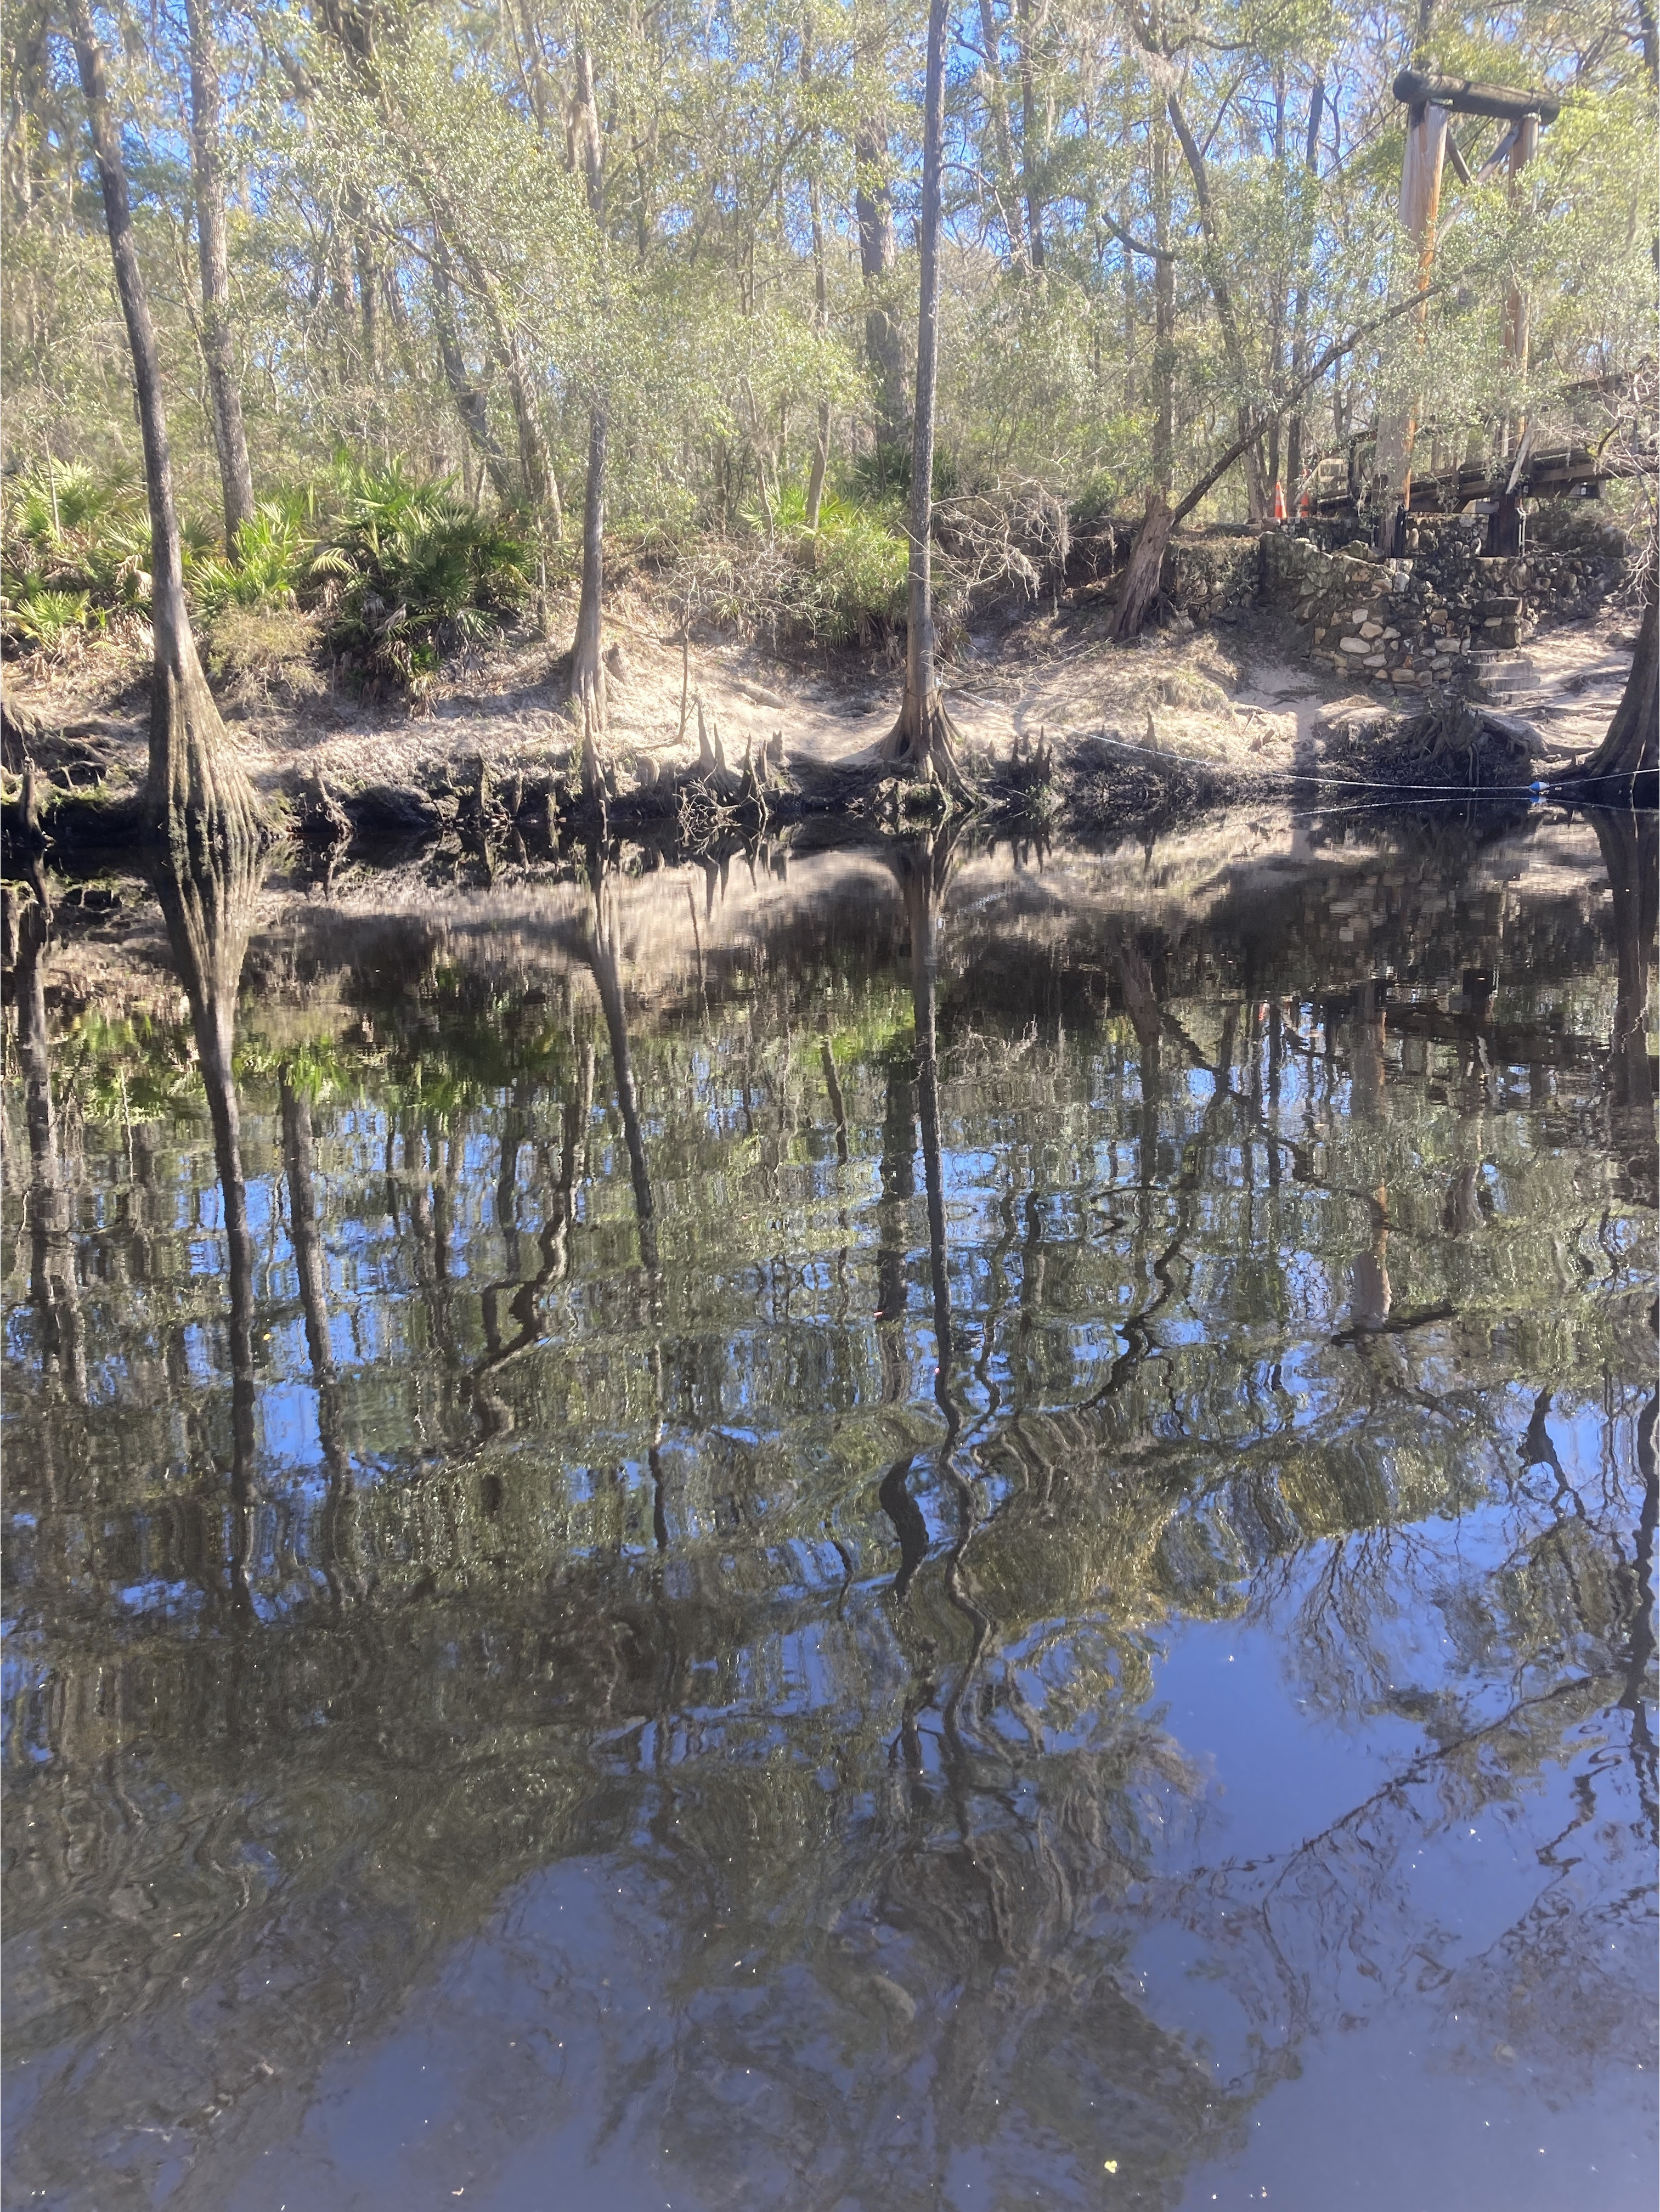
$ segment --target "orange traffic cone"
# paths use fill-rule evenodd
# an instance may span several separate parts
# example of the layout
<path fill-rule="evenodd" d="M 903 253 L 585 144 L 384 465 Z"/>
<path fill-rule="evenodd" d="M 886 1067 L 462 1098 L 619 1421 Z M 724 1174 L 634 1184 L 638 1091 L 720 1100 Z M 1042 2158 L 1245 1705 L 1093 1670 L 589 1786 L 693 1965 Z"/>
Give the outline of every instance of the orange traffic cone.
<path fill-rule="evenodd" d="M 1274 487 L 1274 520 L 1277 522 L 1284 522 L 1286 519 L 1286 510 L 1283 486 L 1277 479 Z"/>
<path fill-rule="evenodd" d="M 1309 491 L 1305 487 L 1298 498 L 1298 514 L 1299 520 L 1305 520 L 1309 519 L 1311 512 Z"/>

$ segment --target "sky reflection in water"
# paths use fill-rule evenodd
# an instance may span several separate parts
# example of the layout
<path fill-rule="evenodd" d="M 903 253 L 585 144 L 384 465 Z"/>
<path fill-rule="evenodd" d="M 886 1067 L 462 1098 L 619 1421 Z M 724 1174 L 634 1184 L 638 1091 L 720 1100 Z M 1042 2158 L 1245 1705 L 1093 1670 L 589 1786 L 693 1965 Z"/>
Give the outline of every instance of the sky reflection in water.
<path fill-rule="evenodd" d="M 718 870 L 515 872 L 479 887 L 356 871 L 330 885 L 95 886 L 16 923 L 8 1093 L 7 2204 L 237 2208 L 1108 2206 L 1646 2207 L 1654 2174 L 1653 1336 L 1652 825 L 1389 829 L 1236 820 L 1126 854 L 769 854 Z"/>

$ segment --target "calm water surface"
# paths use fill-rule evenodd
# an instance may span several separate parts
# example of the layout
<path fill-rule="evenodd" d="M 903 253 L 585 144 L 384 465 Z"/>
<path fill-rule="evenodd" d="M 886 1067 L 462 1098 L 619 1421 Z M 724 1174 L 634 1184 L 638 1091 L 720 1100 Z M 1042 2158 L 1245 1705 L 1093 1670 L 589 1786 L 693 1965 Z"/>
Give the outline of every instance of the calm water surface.
<path fill-rule="evenodd" d="M 1362 817 L 1233 821 L 1117 854 L 766 852 L 705 869 L 436 860 L 330 879 L 46 885 L 56 915 L 13 910 L 7 1055 L 6 2204 L 264 2212 L 487 2206 L 497 2212 L 1177 2206 L 1648 2209 L 1655 2185 L 1654 1242 L 1651 823 L 1387 826 Z"/>

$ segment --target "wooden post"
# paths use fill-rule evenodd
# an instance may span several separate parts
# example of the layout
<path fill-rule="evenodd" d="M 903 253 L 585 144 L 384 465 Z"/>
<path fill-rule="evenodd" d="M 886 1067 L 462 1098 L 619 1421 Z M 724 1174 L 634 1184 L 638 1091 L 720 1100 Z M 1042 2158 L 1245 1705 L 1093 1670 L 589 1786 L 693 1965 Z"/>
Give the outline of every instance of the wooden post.
<path fill-rule="evenodd" d="M 1448 137 L 1449 109 L 1432 103 L 1417 101 L 1410 108 L 1399 207 L 1402 225 L 1416 251 L 1416 289 L 1426 292 L 1432 273 L 1442 178 Z M 1377 457 L 1380 495 L 1379 550 L 1387 556 L 1395 553 L 1401 516 L 1409 504 L 1411 455 L 1416 432 L 1415 405 L 1397 406 L 1379 425 Z M 1413 320 L 1416 343 L 1421 344 L 1426 313 L 1422 308 Z"/>
<path fill-rule="evenodd" d="M 1508 390 L 1519 393 L 1524 387 L 1529 354 L 1529 304 L 1526 295 L 1513 284 L 1506 292 L 1503 331 L 1503 350 Z M 1522 520 L 1514 491 L 1516 471 L 1489 518 L 1485 548 L 1493 555 L 1514 554 L 1522 549 Z M 1507 179 L 1510 199 L 1516 198 L 1520 173 L 1537 149 L 1541 124 L 1536 115 L 1518 117 L 1509 136 Z M 1525 411 L 1505 415 L 1499 428 L 1498 450 L 1501 461 L 1516 455 L 1519 463 L 1528 444 Z"/>
<path fill-rule="evenodd" d="M 1513 286 L 1506 295 L 1504 327 L 1504 353 L 1518 381 L 1525 378 L 1529 362 L 1529 315 L 1528 297 Z M 1541 125 L 1537 116 L 1521 117 L 1515 127 L 1509 152 L 1508 173 L 1509 196 L 1515 200 L 1520 173 L 1537 149 Z M 1524 427 L 1525 417 L 1517 417 L 1513 434 L 1519 438 Z"/>

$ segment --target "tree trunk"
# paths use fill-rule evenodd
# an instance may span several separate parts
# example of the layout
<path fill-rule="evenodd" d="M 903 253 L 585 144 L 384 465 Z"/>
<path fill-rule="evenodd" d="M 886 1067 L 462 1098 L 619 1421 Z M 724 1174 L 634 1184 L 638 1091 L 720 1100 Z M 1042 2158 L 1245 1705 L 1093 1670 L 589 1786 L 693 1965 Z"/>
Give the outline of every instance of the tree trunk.
<path fill-rule="evenodd" d="M 1220 478 L 1244 456 L 1271 422 L 1282 418 L 1323 375 L 1368 337 L 1404 314 L 1420 311 L 1426 295 L 1414 293 L 1362 323 L 1325 349 L 1317 360 L 1260 415 L 1246 421 L 1237 438 L 1171 508 L 1158 489 L 1149 493 L 1147 510 L 1131 553 L 1115 617 L 1113 635 L 1125 639 L 1136 635 L 1156 592 L 1158 573 L 1169 538 Z"/>
<path fill-rule="evenodd" d="M 1022 188 L 1025 199 L 1027 246 L 1032 270 L 1040 271 L 1044 265 L 1042 127 L 1040 124 L 1032 51 L 1032 14 L 1031 0 L 1014 0 L 1019 27 L 1019 72 L 1022 106 Z"/>
<path fill-rule="evenodd" d="M 1154 295 L 1155 332 L 1152 368 L 1155 410 L 1152 460 L 1154 484 L 1168 496 L 1174 487 L 1174 420 L 1176 295 L 1175 260 L 1170 246 L 1171 198 L 1168 129 L 1164 117 L 1155 113 L 1151 124 L 1153 214 L 1155 225 Z"/>
<path fill-rule="evenodd" d="M 152 536 L 152 621 L 154 649 L 149 775 L 143 805 L 143 830 L 174 847 L 257 842 L 260 826 L 252 789 L 234 754 L 202 671 L 188 615 L 156 343 L 139 261 L 119 137 L 107 100 L 103 57 L 93 31 L 89 0 L 70 0 L 70 23 L 88 112 L 116 277 L 132 357 Z"/>
<path fill-rule="evenodd" d="M 1310 257 L 1318 167 L 1319 134 L 1324 106 L 1323 84 L 1317 83 L 1311 93 L 1304 148 L 1304 211 L 1298 226 L 1297 285 L 1292 308 L 1292 372 L 1294 378 L 1301 376 L 1307 364 L 1311 286 Z M 1304 416 L 1300 407 L 1289 419 L 1286 430 L 1286 489 L 1289 513 L 1294 517 L 1306 465 Z"/>
<path fill-rule="evenodd" d="M 423 143 L 405 122 L 380 75 L 374 54 L 368 11 L 345 11 L 325 0 L 322 14 L 364 96 L 372 100 L 404 166 L 410 184 L 424 203 L 428 218 L 444 249 L 453 255 L 489 324 L 494 348 L 503 364 L 514 416 L 520 468 L 525 494 L 533 507 L 550 511 L 556 538 L 563 538 L 562 507 L 540 420 L 534 381 L 496 282 L 471 242 L 471 228 L 465 211 L 457 206 L 441 184 Z"/>
<path fill-rule="evenodd" d="M 909 532 L 908 638 L 905 683 L 901 714 L 884 744 L 884 757 L 909 770 L 961 786 L 954 750 L 955 731 L 939 696 L 935 672 L 931 576 L 932 488 L 938 348 L 939 248 L 940 217 L 946 0 L 930 0 L 925 104 L 920 244 L 919 328 Z"/>
<path fill-rule="evenodd" d="M 498 499 L 507 501 L 513 483 L 508 461 L 489 424 L 485 390 L 469 375 L 455 318 L 452 283 L 441 234 L 435 233 L 433 280 L 434 318 L 441 366 L 459 417 L 472 446 L 479 455 Z"/>
<path fill-rule="evenodd" d="M 991 0 L 978 0 L 983 43 L 983 91 L 994 151 L 993 188 L 1016 266 L 1025 270 L 1031 265 L 1009 122 L 1007 96 L 1000 58 L 1000 33 Z"/>
<path fill-rule="evenodd" d="M 819 526 L 824 487 L 827 467 L 830 423 L 830 410 L 828 402 L 821 403 L 818 413 L 818 432 L 810 472 L 806 495 L 806 526 L 811 532 L 817 532 Z"/>
<path fill-rule="evenodd" d="M 606 725 L 607 709 L 603 644 L 604 543 L 607 418 L 604 400 L 596 397 L 590 404 L 587 471 L 585 494 L 580 597 L 572 664 L 570 697 L 584 736 L 584 782 L 589 783 L 589 760 Z M 570 166 L 581 168 L 590 216 L 604 234 L 604 145 L 599 118 L 591 55 L 579 33 L 575 53 L 575 85 L 568 136 Z"/>
<path fill-rule="evenodd" d="M 191 110 L 191 159 L 196 209 L 203 307 L 201 344 L 209 390 L 214 438 L 221 481 L 228 549 L 235 558 L 237 531 L 253 515 L 254 501 L 240 390 L 231 355 L 229 288 L 223 180 L 220 162 L 220 83 L 211 30 L 204 12 L 204 0 L 186 0 Z"/>
<path fill-rule="evenodd" d="M 1655 560 L 1651 556 L 1645 581 L 1642 616 L 1634 659 L 1622 697 L 1604 739 L 1588 762 L 1553 779 L 1559 783 L 1581 784 L 1611 779 L 1633 781 L 1640 775 L 1654 776 L 1657 768 L 1657 732 L 1660 720 L 1660 652 L 1657 648 L 1657 613 L 1660 608 Z"/>
<path fill-rule="evenodd" d="M 585 737 L 596 740 L 605 729 L 607 713 L 605 672 L 602 647 L 604 538 L 607 427 L 605 408 L 597 403 L 591 408 L 587 486 L 585 493 L 581 586 L 570 683 L 570 700 Z"/>
<path fill-rule="evenodd" d="M 854 127 L 855 206 L 861 275 L 866 302 L 865 319 L 866 351 L 875 385 L 876 433 L 879 443 L 895 444 L 905 435 L 905 405 L 902 338 L 884 295 L 897 253 L 893 218 L 889 130 L 882 106 L 887 96 L 886 58 L 882 48 L 883 19 L 866 7 L 856 13 L 854 59 L 855 95 L 865 103 Z"/>
<path fill-rule="evenodd" d="M 524 363 L 516 334 L 508 331 L 508 373 L 517 434 L 520 472 L 526 495 L 534 507 L 547 507 L 552 514 L 556 539 L 563 538 L 563 511 L 540 421 L 534 389 Z"/>
<path fill-rule="evenodd" d="M 1157 485 L 1148 491 L 1146 515 L 1139 529 L 1119 589 L 1112 629 L 1113 637 L 1128 640 L 1137 636 L 1158 592 L 1163 561 L 1173 526 L 1174 515 L 1163 488 Z"/>
<path fill-rule="evenodd" d="M 903 435 L 906 422 L 902 337 L 882 291 L 897 257 L 891 186 L 884 173 L 888 158 L 885 135 L 867 125 L 855 137 L 855 154 L 860 180 L 856 196 L 861 271 L 866 297 L 866 352 L 875 380 L 877 436 L 883 443 L 897 443 Z"/>
<path fill-rule="evenodd" d="M 822 339 L 828 327 L 827 284 L 821 187 L 816 163 L 822 152 L 822 137 L 815 148 L 815 165 L 809 179 L 809 211 L 814 283 L 814 333 Z M 830 410 L 828 400 L 819 403 L 817 435 L 806 501 L 806 526 L 809 532 L 818 532 L 830 442 Z M 810 80 L 813 59 L 811 15 L 803 33 L 801 72 L 804 84 Z"/>
<path fill-rule="evenodd" d="M 1249 509 L 1253 522 L 1264 519 L 1267 509 L 1267 493 L 1255 439 L 1244 434 L 1248 417 L 1245 395 L 1250 378 L 1224 258 L 1205 156 L 1192 131 L 1177 93 L 1170 92 L 1165 107 L 1182 148 L 1193 184 L 1204 242 L 1204 264 L 1231 373 L 1241 396 L 1238 418 L 1242 434 L 1241 452 L 1246 468 Z"/>

